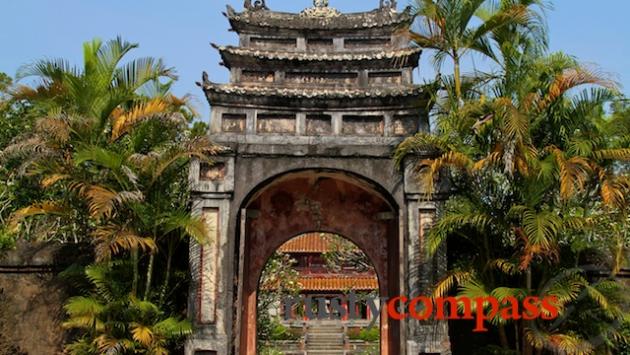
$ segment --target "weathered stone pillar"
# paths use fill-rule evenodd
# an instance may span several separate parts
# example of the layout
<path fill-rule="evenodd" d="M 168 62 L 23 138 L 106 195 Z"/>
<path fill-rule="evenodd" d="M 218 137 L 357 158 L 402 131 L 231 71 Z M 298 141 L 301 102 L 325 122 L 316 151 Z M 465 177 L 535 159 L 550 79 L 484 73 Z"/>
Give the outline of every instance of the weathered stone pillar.
<path fill-rule="evenodd" d="M 232 337 L 232 289 L 232 266 L 229 261 L 233 246 L 228 236 L 229 213 L 234 183 L 234 159 L 230 157 L 220 157 L 213 166 L 197 161 L 192 163 L 190 173 L 190 182 L 193 195 L 193 213 L 203 218 L 209 235 L 205 241 L 191 241 L 189 259 L 192 277 L 189 298 L 189 316 L 195 328 L 195 335 L 187 341 L 185 355 L 208 354 L 228 354 Z"/>
<path fill-rule="evenodd" d="M 446 247 L 442 247 L 434 257 L 428 257 L 426 247 L 426 237 L 437 216 L 442 201 L 439 193 L 428 199 L 424 188 L 418 181 L 413 168 L 419 158 L 411 158 L 406 161 L 404 178 L 408 220 L 408 231 L 409 239 L 407 245 L 407 285 L 408 295 L 410 299 L 420 296 L 430 296 L 435 283 L 445 275 L 447 266 Z M 407 355 L 428 354 L 451 354 L 448 330 L 448 322 L 431 319 L 426 321 L 421 321 L 410 318 L 407 322 Z"/>

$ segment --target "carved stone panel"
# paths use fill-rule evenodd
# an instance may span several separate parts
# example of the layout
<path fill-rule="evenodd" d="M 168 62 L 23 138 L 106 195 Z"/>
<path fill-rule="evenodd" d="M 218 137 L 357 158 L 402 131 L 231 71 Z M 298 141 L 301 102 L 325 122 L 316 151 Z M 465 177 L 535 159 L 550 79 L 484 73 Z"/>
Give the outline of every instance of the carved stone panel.
<path fill-rule="evenodd" d="M 199 181 L 221 181 L 225 179 L 227 169 L 226 164 L 222 162 L 218 162 L 213 165 L 203 164 L 200 165 L 200 172 Z"/>
<path fill-rule="evenodd" d="M 309 136 L 319 136 L 330 135 L 333 133 L 332 124 L 332 117 L 329 115 L 306 115 L 306 134 Z"/>
<path fill-rule="evenodd" d="M 201 266 L 200 275 L 198 305 L 198 322 L 202 324 L 213 324 L 216 320 L 216 307 L 217 293 L 219 278 L 219 248 L 220 244 L 219 221 L 219 210 L 216 208 L 208 208 L 203 210 L 202 215 L 204 221 L 208 232 L 208 238 L 201 246 L 199 265 Z"/>
<path fill-rule="evenodd" d="M 250 40 L 250 46 L 252 47 L 264 49 L 280 49 L 287 50 L 285 49 L 295 48 L 297 44 L 296 38 L 279 38 L 257 37 L 252 37 Z"/>
<path fill-rule="evenodd" d="M 402 71 L 389 71 L 387 72 L 370 72 L 368 76 L 369 80 L 368 81 L 370 85 L 398 85 L 402 84 L 403 77 L 402 75 Z"/>
<path fill-rule="evenodd" d="M 398 136 L 407 136 L 412 135 L 418 132 L 419 126 L 419 116 L 414 116 L 409 115 L 407 116 L 394 116 L 392 123 L 392 131 L 393 135 Z"/>
<path fill-rule="evenodd" d="M 222 115 L 221 128 L 222 132 L 235 133 L 244 133 L 246 126 L 246 121 L 247 119 L 246 114 L 234 114 L 226 113 Z"/>
<path fill-rule="evenodd" d="M 382 136 L 384 133 L 384 116 L 362 116 L 348 115 L 343 117 L 343 123 L 342 132 L 344 135 L 365 136 Z"/>
<path fill-rule="evenodd" d="M 296 131 L 296 118 L 295 114 L 259 114 L 257 117 L 257 132 L 262 134 L 269 133 L 278 133 L 282 134 L 295 133 Z"/>

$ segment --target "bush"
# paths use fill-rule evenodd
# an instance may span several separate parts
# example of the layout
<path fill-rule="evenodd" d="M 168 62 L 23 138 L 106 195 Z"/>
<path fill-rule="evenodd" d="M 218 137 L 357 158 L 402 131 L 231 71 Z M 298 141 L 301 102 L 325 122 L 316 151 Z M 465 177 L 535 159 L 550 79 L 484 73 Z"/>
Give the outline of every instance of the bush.
<path fill-rule="evenodd" d="M 272 320 L 270 340 L 280 341 L 295 340 L 300 339 L 295 334 L 290 331 L 290 329 L 284 326 L 276 319 Z"/>
<path fill-rule="evenodd" d="M 379 341 L 380 337 L 380 329 L 377 327 L 369 327 L 371 328 L 366 328 L 359 330 L 361 331 L 352 330 L 348 332 L 348 335 L 351 340 L 361 340 L 367 342 L 375 342 Z"/>
<path fill-rule="evenodd" d="M 0 228 L 0 252 L 7 250 L 10 250 L 15 248 L 16 239 L 17 237 L 16 235 L 9 232 L 5 229 L 3 229 L 1 225 Z"/>

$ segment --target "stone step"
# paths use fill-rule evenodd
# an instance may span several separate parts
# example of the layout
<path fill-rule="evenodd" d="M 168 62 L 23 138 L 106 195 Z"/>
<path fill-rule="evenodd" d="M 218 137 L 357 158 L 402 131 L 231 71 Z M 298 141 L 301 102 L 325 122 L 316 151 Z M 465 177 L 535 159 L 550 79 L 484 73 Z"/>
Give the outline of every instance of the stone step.
<path fill-rule="evenodd" d="M 314 342 L 312 343 L 308 343 L 307 342 L 306 347 L 310 349 L 326 349 L 330 348 L 336 350 L 345 348 L 344 344 L 340 343 L 320 342 Z"/>
<path fill-rule="evenodd" d="M 307 344 L 325 344 L 338 345 L 342 345 L 344 344 L 343 339 L 307 339 Z"/>
<path fill-rule="evenodd" d="M 327 344 L 323 343 L 321 344 L 307 344 L 306 347 L 307 350 L 333 350 L 337 351 L 340 350 L 344 350 L 345 348 L 343 344 Z"/>
<path fill-rule="evenodd" d="M 343 339 L 343 333 L 308 333 L 306 338 L 313 339 Z"/>
<path fill-rule="evenodd" d="M 307 333 L 343 333 L 344 328 L 342 327 L 314 327 L 310 328 L 307 328 Z"/>

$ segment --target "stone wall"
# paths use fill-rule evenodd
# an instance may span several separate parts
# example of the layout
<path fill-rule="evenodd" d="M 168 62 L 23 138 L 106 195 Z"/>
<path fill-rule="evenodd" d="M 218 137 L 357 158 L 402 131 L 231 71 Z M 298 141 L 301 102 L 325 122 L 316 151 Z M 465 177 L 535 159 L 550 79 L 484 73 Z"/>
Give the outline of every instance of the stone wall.
<path fill-rule="evenodd" d="M 76 260 L 77 254 L 77 247 L 66 248 L 58 244 L 32 243 L 19 243 L 16 249 L 0 255 L 0 355 L 22 355 L 61 354 L 66 337 L 66 333 L 61 325 L 64 318 L 63 305 L 68 296 L 68 288 L 58 276 L 58 271 L 63 270 L 64 266 L 69 264 L 68 260 Z"/>

